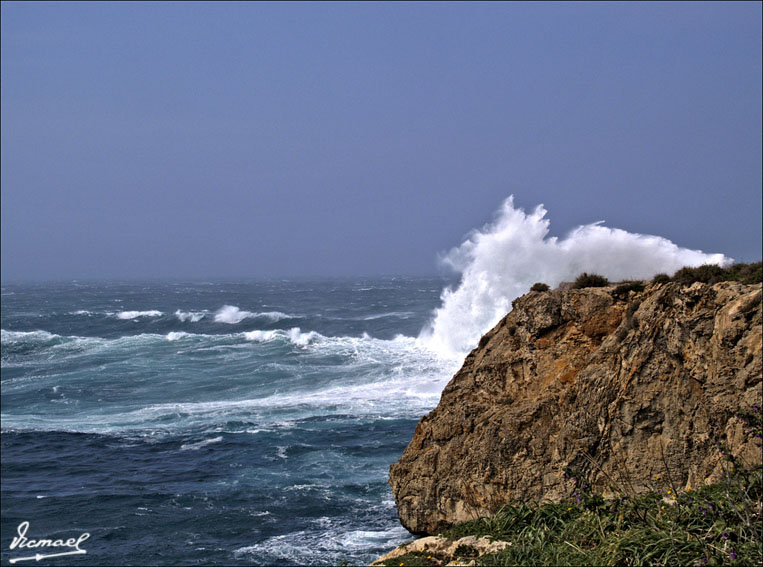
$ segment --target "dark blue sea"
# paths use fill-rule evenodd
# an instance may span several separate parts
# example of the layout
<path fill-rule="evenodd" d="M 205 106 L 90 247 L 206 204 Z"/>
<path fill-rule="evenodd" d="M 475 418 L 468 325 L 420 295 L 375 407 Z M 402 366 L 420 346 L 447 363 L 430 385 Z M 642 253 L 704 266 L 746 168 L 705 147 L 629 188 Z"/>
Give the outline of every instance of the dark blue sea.
<path fill-rule="evenodd" d="M 411 437 L 418 419 L 434 407 L 458 362 L 437 357 L 417 337 L 438 305 L 445 281 L 435 278 L 380 278 L 368 279 L 232 282 L 2 284 L 2 539 L 2 562 L 71 548 L 10 549 L 21 523 L 27 522 L 26 539 L 65 539 L 91 534 L 80 546 L 86 553 L 43 560 L 49 565 L 308 565 L 365 564 L 412 536 L 400 526 L 387 478 L 388 466 L 398 459 Z M 29 558 L 16 564 L 40 564 Z"/>

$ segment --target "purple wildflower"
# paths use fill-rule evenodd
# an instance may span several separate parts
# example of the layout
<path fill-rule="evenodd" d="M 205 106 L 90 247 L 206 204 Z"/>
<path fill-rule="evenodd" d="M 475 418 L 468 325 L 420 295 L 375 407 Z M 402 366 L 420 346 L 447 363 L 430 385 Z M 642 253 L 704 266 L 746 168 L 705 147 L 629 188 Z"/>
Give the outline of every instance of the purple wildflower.
<path fill-rule="evenodd" d="M 728 540 L 729 538 L 729 536 L 727 532 L 723 532 L 722 534 L 722 538 L 725 540 Z"/>
<path fill-rule="evenodd" d="M 732 561 L 736 560 L 736 552 L 733 548 L 732 551 L 730 553 L 730 558 Z"/>

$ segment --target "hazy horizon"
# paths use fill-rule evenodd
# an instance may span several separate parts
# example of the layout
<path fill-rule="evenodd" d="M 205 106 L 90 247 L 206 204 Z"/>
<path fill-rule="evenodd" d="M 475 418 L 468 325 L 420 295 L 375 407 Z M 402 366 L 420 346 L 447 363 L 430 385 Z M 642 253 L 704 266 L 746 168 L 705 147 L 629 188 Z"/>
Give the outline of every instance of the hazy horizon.
<path fill-rule="evenodd" d="M 521 3 L 1 3 L 2 282 L 61 281 L 235 280 L 443 275 L 437 260 L 492 220 L 509 194 L 527 212 L 544 203 L 550 222 L 549 236 L 562 238 L 577 227 L 603 220 L 607 227 L 666 238 L 678 246 L 748 262 L 761 260 L 763 52 L 760 3 L 525 4 Z"/>

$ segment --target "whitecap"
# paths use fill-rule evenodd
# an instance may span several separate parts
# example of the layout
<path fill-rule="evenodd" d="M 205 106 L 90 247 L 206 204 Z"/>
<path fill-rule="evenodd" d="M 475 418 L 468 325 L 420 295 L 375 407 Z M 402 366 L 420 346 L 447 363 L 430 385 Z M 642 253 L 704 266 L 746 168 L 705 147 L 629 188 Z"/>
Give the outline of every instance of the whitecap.
<path fill-rule="evenodd" d="M 176 341 L 182 339 L 191 335 L 191 334 L 186 332 L 180 331 L 172 331 L 174 332 L 169 332 L 166 336 L 167 340 L 172 341 Z"/>
<path fill-rule="evenodd" d="M 225 305 L 215 313 L 214 318 L 215 322 L 230 324 L 236 324 L 247 318 L 254 316 L 253 312 L 240 310 L 237 306 Z"/>
<path fill-rule="evenodd" d="M 41 330 L 31 331 L 9 331 L 1 328 L 0 333 L 0 342 L 8 344 L 13 344 L 33 342 L 46 342 L 55 339 L 60 338 L 60 335 Z"/>
<path fill-rule="evenodd" d="M 252 318 L 260 318 L 275 322 L 286 319 L 292 319 L 297 317 L 280 311 L 254 312 L 243 310 L 236 306 L 228 305 L 224 305 L 214 315 L 215 322 L 231 324 L 237 324 L 245 319 Z"/>
<path fill-rule="evenodd" d="M 387 313 L 383 313 L 364 317 L 361 319 L 366 321 L 386 318 L 401 318 L 405 319 L 415 314 L 412 312 L 391 312 Z"/>
<path fill-rule="evenodd" d="M 116 316 L 118 319 L 125 320 L 132 320 L 137 318 L 148 317 L 159 317 L 163 315 L 163 312 L 156 310 L 147 310 L 145 311 L 122 311 L 117 313 Z"/>
<path fill-rule="evenodd" d="M 206 311 L 189 311 L 187 312 L 179 310 L 176 310 L 175 315 L 181 322 L 190 322 L 194 323 L 199 321 L 203 319 L 208 312 Z"/>
<path fill-rule="evenodd" d="M 299 327 L 295 327 L 288 330 L 256 330 L 242 333 L 246 340 L 254 342 L 269 342 L 279 339 L 286 340 L 297 346 L 305 346 L 318 339 L 326 337 L 314 331 L 302 332 Z"/>
<path fill-rule="evenodd" d="M 195 443 L 189 443 L 181 445 L 180 450 L 197 450 L 205 446 L 212 444 L 221 442 L 223 439 L 222 435 L 214 438 L 210 439 L 203 440 Z"/>
<path fill-rule="evenodd" d="M 292 319 L 296 316 L 285 313 L 278 311 L 271 311 L 269 312 L 262 312 L 253 314 L 254 317 L 261 317 L 269 320 L 275 322 L 285 319 Z"/>

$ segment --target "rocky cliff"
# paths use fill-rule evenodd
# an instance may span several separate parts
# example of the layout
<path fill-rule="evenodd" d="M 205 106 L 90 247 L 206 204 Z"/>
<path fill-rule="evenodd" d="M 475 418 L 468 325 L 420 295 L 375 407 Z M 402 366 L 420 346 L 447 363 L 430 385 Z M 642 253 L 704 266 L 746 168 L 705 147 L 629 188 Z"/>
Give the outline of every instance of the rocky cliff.
<path fill-rule="evenodd" d="M 602 491 L 615 483 L 635 492 L 647 489 L 658 474 L 668 474 L 675 485 L 686 488 L 717 480 L 722 469 L 720 442 L 749 463 L 761 463 L 761 440 L 747 436 L 739 414 L 761 402 L 762 317 L 761 286 L 724 282 L 710 286 L 699 282 L 687 288 L 675 283 L 651 285 L 639 293 L 615 287 L 529 293 L 515 301 L 513 310 L 493 329 L 485 335 L 443 392 L 439 405 L 418 423 L 413 439 L 399 461 L 390 467 L 390 479 L 402 524 L 413 533 L 433 534 L 453 524 L 489 514 L 515 500 L 558 500 L 569 496 L 573 488 L 563 473 L 566 466 L 583 472 Z"/>

